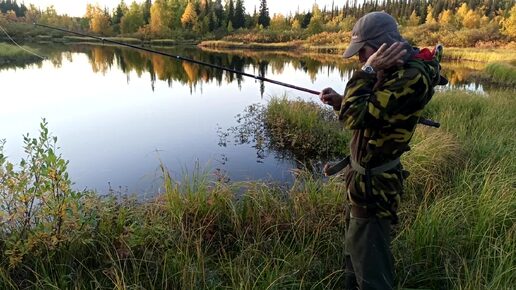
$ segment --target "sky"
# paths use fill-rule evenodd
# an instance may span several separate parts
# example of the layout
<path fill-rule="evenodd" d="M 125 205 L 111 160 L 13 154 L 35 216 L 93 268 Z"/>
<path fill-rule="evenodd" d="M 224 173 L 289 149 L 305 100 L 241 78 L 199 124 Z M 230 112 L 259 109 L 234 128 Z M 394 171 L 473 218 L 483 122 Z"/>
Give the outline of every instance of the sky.
<path fill-rule="evenodd" d="M 43 9 L 53 4 L 59 14 L 67 14 L 71 16 L 83 16 L 85 13 L 87 3 L 93 4 L 97 3 L 102 7 L 108 7 L 111 11 L 121 0 L 25 0 L 23 1 L 16 1 L 20 3 L 24 2 L 28 7 L 28 3 L 33 4 Z M 275 13 L 287 14 L 290 12 L 295 12 L 299 8 L 300 11 L 308 11 L 315 2 L 322 8 L 326 4 L 329 8 L 334 0 L 301 0 L 297 1 L 289 0 L 269 0 L 267 2 L 271 16 Z M 252 13 L 255 7 L 259 9 L 260 0 L 244 0 L 247 12 Z M 125 0 L 126 3 L 131 3 L 133 0 Z M 343 3 L 343 1 L 336 0 L 335 3 Z M 143 2 L 143 0 L 136 0 L 136 2 Z"/>

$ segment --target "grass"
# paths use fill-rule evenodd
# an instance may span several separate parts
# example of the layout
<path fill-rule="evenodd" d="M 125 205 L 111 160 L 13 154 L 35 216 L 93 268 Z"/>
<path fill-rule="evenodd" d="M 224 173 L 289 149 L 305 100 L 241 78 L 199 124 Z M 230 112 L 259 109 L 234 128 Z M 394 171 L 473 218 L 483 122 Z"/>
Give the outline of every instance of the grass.
<path fill-rule="evenodd" d="M 510 85 L 516 85 L 516 59 L 511 62 L 498 62 L 490 63 L 486 66 L 485 71 L 486 74 L 493 82 L 498 83 Z"/>
<path fill-rule="evenodd" d="M 296 41 L 277 43 L 269 43 L 247 42 L 240 42 L 221 40 L 212 40 L 210 41 L 203 41 L 198 45 L 201 47 L 215 48 L 236 49 L 263 50 L 287 50 L 298 49 L 300 46 L 300 42 Z"/>
<path fill-rule="evenodd" d="M 29 157 L 25 164 L 15 168 L 0 154 L 0 221 L 0 249 L 4 258 L 0 262 L 0 289 L 68 289 L 72 288 L 159 289 L 341 289 L 343 281 L 343 252 L 345 191 L 339 178 L 323 180 L 301 171 L 292 186 L 285 188 L 259 182 L 237 183 L 215 182 L 201 169 L 185 174 L 183 180 L 173 181 L 163 166 L 163 191 L 155 200 L 145 201 L 116 196 L 100 197 L 92 193 L 76 193 L 65 187 L 55 191 L 57 185 L 67 184 L 66 165 L 55 152 L 51 137 L 42 125 L 42 138 L 26 139 Z M 488 97 L 452 91 L 438 94 L 426 109 L 425 115 L 443 123 L 442 129 L 419 128 L 410 152 L 403 162 L 411 172 L 400 212 L 401 224 L 396 227 L 393 245 L 399 287 L 411 288 L 450 289 L 511 289 L 516 283 L 516 196 L 513 191 L 516 181 L 516 147 L 513 141 L 516 105 L 512 92 L 491 92 Z M 320 108 L 313 104 L 279 98 L 264 110 L 272 134 L 288 133 L 288 140 L 311 133 L 337 137 L 340 129 L 331 120 L 321 121 Z M 35 217 L 24 224 L 27 201 L 36 193 L 40 201 L 29 214 Z M 292 143 L 293 150 L 304 143 Z"/>
<path fill-rule="evenodd" d="M 516 50 L 512 49 L 489 49 L 467 48 L 445 48 L 445 57 L 453 59 L 486 62 L 509 62 L 516 61 Z"/>
<path fill-rule="evenodd" d="M 42 59 L 14 45 L 4 43 L 0 43 L 0 67 L 11 66 L 21 66 L 41 60 Z M 34 49 L 24 46 L 23 47 L 29 50 L 34 52 Z"/>

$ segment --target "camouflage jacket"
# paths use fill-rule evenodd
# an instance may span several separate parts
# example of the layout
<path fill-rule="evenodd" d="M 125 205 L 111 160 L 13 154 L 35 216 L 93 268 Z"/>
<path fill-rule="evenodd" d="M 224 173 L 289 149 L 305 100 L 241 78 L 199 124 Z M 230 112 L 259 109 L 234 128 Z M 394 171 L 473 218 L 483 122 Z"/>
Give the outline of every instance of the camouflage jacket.
<path fill-rule="evenodd" d="M 346 86 L 343 103 L 339 112 L 339 120 L 343 122 L 345 128 L 353 130 L 353 136 L 351 142 L 351 158 L 365 168 L 373 168 L 400 157 L 405 152 L 410 150 L 409 145 L 422 111 L 431 98 L 434 92 L 433 87 L 437 84 L 439 76 L 439 65 L 438 61 L 430 62 L 425 62 L 418 60 L 411 60 L 402 67 L 385 71 L 382 80 L 378 80 L 376 75 L 372 75 L 361 71 L 356 71 Z M 351 204 L 373 210 L 379 218 L 392 218 L 395 223 L 397 219 L 396 213 L 403 190 L 403 178 L 401 166 L 378 175 L 371 176 L 369 184 L 370 190 L 366 190 L 366 176 L 354 171 L 349 165 L 344 173 L 347 188 L 347 197 Z"/>

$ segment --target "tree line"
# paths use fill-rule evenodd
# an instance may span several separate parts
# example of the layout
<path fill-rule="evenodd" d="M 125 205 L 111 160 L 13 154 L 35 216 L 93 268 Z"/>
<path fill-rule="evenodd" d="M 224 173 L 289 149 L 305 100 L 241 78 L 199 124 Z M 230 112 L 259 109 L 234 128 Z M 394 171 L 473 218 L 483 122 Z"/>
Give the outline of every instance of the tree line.
<path fill-rule="evenodd" d="M 123 0 L 112 10 L 98 5 L 87 4 L 84 17 L 72 17 L 57 14 L 53 5 L 42 10 L 32 5 L 19 4 L 14 0 L 0 0 L 0 11 L 3 18 L 23 20 L 30 23 L 35 21 L 103 35 L 122 35 L 142 38 L 213 37 L 223 36 L 236 30 L 252 29 L 278 31 L 304 31 L 309 35 L 327 31 L 349 31 L 356 20 L 367 12 L 384 10 L 394 16 L 402 26 L 414 26 L 437 23 L 452 26 L 458 29 L 465 28 L 469 29 L 480 28 L 487 25 L 496 25 L 502 33 L 510 37 L 516 37 L 516 6 L 513 0 L 471 0 L 467 1 L 449 0 L 368 0 L 364 1 L 348 0 L 340 6 L 336 4 L 320 7 L 315 3 L 310 11 L 295 11 L 288 14 L 275 14 L 271 16 L 268 9 L 267 0 L 261 0 L 260 5 L 251 12 L 245 9 L 244 0 L 169 0 L 149 0 L 127 3 Z"/>

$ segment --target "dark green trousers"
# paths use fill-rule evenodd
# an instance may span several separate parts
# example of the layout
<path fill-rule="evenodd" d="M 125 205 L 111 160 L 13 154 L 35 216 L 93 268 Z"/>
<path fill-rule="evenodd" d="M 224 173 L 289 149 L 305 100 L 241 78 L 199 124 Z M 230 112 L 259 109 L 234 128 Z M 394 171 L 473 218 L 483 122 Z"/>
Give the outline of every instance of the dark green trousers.
<path fill-rule="evenodd" d="M 393 259 L 390 247 L 391 239 L 391 219 L 378 219 L 377 217 L 359 218 L 351 216 L 348 209 L 345 238 L 346 272 L 346 289 L 355 289 L 366 290 L 374 289 L 379 290 L 388 290 L 394 288 L 394 266 Z"/>

